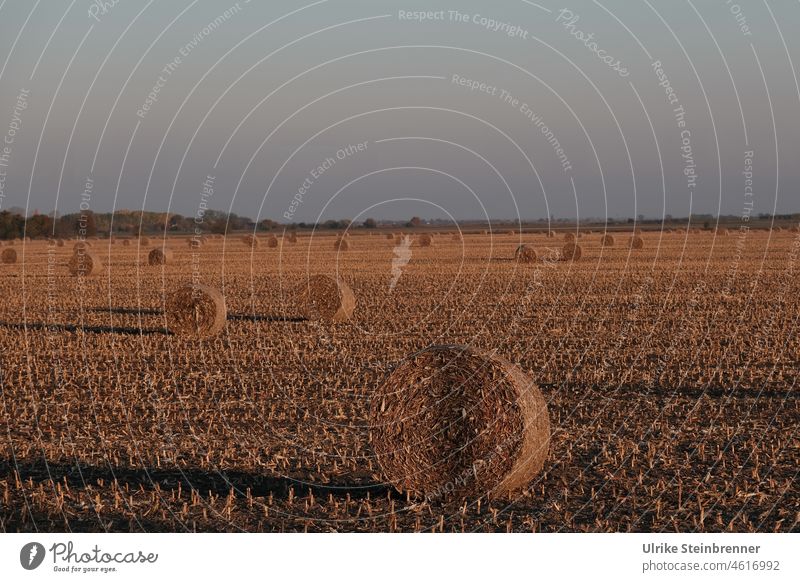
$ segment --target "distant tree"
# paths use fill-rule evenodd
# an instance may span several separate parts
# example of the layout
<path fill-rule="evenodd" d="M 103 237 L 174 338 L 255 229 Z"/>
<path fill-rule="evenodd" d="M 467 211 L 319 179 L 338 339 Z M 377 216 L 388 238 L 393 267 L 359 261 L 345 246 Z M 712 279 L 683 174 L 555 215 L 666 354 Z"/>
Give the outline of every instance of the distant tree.
<path fill-rule="evenodd" d="M 363 225 L 364 227 L 369 229 L 373 229 L 377 227 L 377 223 L 375 219 L 371 218 L 367 218 L 364 222 Z"/>
<path fill-rule="evenodd" d="M 28 219 L 26 222 L 25 229 L 26 235 L 32 238 L 48 237 L 52 234 L 53 224 L 52 219 L 48 216 L 37 214 Z"/>
<path fill-rule="evenodd" d="M 422 221 L 419 217 L 415 216 L 410 219 L 410 220 L 406 225 L 406 226 L 411 227 L 417 227 L 421 225 Z"/>

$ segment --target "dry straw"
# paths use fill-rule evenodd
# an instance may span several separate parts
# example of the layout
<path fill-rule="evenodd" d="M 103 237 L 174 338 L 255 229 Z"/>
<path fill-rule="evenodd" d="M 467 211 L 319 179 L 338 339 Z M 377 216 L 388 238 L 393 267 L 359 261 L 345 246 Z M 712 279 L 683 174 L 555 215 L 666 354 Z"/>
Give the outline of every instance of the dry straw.
<path fill-rule="evenodd" d="M 631 249 L 641 250 L 644 246 L 644 242 L 641 236 L 632 236 L 629 241 L 629 245 Z"/>
<path fill-rule="evenodd" d="M 601 239 L 601 245 L 604 247 L 613 247 L 615 243 L 615 240 L 612 234 L 605 234 Z"/>
<path fill-rule="evenodd" d="M 151 266 L 164 265 L 173 261 L 173 254 L 172 250 L 164 248 L 153 248 L 148 255 L 148 264 Z"/>
<path fill-rule="evenodd" d="M 74 276 L 89 276 L 97 272 L 101 269 L 102 264 L 98 256 L 88 250 L 77 250 L 70 259 L 67 266 L 70 274 Z"/>
<path fill-rule="evenodd" d="M 465 346 L 434 346 L 410 356 L 390 374 L 372 397 L 370 405 L 370 441 L 386 479 L 399 490 L 426 497 L 433 501 L 484 497 L 495 498 L 524 489 L 542 469 L 548 452 L 550 437 L 550 426 L 546 401 L 537 386 L 518 368 L 500 357 Z"/>
<path fill-rule="evenodd" d="M 515 253 L 515 259 L 519 262 L 528 263 L 532 263 L 536 262 L 537 258 L 537 254 L 535 249 L 532 245 L 526 244 L 522 244 L 517 247 Z"/>
<path fill-rule="evenodd" d="M 306 317 L 313 319 L 320 319 L 332 321 L 346 321 L 352 316 L 356 303 L 353 291 L 345 282 L 340 279 L 324 275 L 316 275 L 309 278 L 306 283 L 299 288 L 296 294 L 298 309 Z"/>
<path fill-rule="evenodd" d="M 0 256 L 0 260 L 1 260 L 3 264 L 12 264 L 16 263 L 17 259 L 17 254 L 15 250 L 11 248 L 4 248 Z"/>
<path fill-rule="evenodd" d="M 581 246 L 573 242 L 568 242 L 563 246 L 561 256 L 561 261 L 577 261 L 581 258 L 582 254 L 582 250 Z"/>
<path fill-rule="evenodd" d="M 202 284 L 186 284 L 174 291 L 166 298 L 165 307 L 165 313 L 168 327 L 174 334 L 198 338 L 204 338 L 216 335 L 225 327 L 227 316 L 227 311 L 224 297 L 219 290 Z"/>

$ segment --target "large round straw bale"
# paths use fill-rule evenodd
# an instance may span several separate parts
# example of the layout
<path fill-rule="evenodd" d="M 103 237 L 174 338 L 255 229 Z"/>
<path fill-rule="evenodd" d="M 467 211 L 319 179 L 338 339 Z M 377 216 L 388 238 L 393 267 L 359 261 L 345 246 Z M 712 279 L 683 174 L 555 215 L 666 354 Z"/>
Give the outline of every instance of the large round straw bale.
<path fill-rule="evenodd" d="M 546 401 L 537 386 L 517 367 L 500 357 L 465 346 L 434 346 L 410 356 L 394 370 L 372 396 L 370 406 L 370 442 L 385 476 L 397 489 L 426 497 L 430 500 L 496 497 L 524 489 L 542 469 L 549 449 L 550 425 Z"/>
<path fill-rule="evenodd" d="M 259 246 L 259 241 L 257 237 L 253 234 L 243 235 L 241 241 L 246 245 L 251 248 L 255 248 Z"/>
<path fill-rule="evenodd" d="M 641 236 L 632 236 L 629 241 L 629 245 L 631 249 L 635 249 L 638 250 L 644 248 L 644 242 Z"/>
<path fill-rule="evenodd" d="M 297 297 L 298 307 L 304 316 L 313 319 L 321 319 L 333 321 L 345 321 L 351 317 L 356 304 L 355 296 L 347 283 L 337 278 L 325 275 L 316 275 L 309 278 L 303 286 L 298 290 Z"/>
<path fill-rule="evenodd" d="M 296 232 L 292 231 L 287 235 L 286 240 L 290 243 L 297 243 L 298 239 Z"/>
<path fill-rule="evenodd" d="M 267 246 L 270 248 L 276 248 L 279 246 L 279 242 L 278 238 L 274 235 L 270 235 L 267 239 Z"/>
<path fill-rule="evenodd" d="M 432 246 L 433 242 L 433 237 L 429 234 L 425 233 L 420 235 L 418 239 L 418 243 L 420 247 L 428 247 Z"/>
<path fill-rule="evenodd" d="M 139 245 L 143 247 L 145 247 L 149 246 L 150 242 L 149 238 L 145 237 L 140 237 L 139 240 Z"/>
<path fill-rule="evenodd" d="M 217 334 L 224 328 L 227 317 L 227 311 L 224 297 L 219 290 L 202 284 L 185 284 L 173 292 L 166 298 L 165 307 L 165 313 L 169 330 L 175 334 L 199 338 L 206 338 Z"/>
<path fill-rule="evenodd" d="M 601 245 L 604 247 L 613 247 L 615 243 L 615 240 L 612 234 L 605 234 L 601 239 Z"/>
<path fill-rule="evenodd" d="M 350 244 L 346 239 L 342 238 L 337 238 L 334 244 L 334 249 L 340 251 L 348 251 Z"/>
<path fill-rule="evenodd" d="M 69 273 L 75 276 L 89 276 L 99 271 L 102 265 L 98 256 L 94 254 L 86 248 L 85 250 L 78 250 L 74 252 L 67 265 Z"/>
<path fill-rule="evenodd" d="M 17 259 L 17 252 L 12 248 L 4 248 L 0 256 L 0 260 L 5 264 L 11 264 L 16 263 Z"/>
<path fill-rule="evenodd" d="M 571 232 L 568 232 L 564 234 L 563 240 L 566 242 L 573 242 L 577 239 L 575 234 Z"/>
<path fill-rule="evenodd" d="M 547 231 L 546 235 L 548 239 L 549 238 L 554 238 L 555 236 L 555 232 L 553 231 Z"/>
<path fill-rule="evenodd" d="M 531 263 L 536 262 L 537 258 L 537 254 L 535 249 L 532 245 L 526 244 L 522 244 L 517 247 L 515 254 L 515 258 L 518 262 Z"/>
<path fill-rule="evenodd" d="M 151 266 L 164 265 L 173 260 L 173 254 L 172 250 L 160 247 L 151 250 L 148 255 L 148 264 Z"/>
<path fill-rule="evenodd" d="M 561 258 L 562 261 L 577 261 L 581 258 L 582 254 L 582 250 L 581 246 L 573 242 L 567 242 L 562 249 Z"/>

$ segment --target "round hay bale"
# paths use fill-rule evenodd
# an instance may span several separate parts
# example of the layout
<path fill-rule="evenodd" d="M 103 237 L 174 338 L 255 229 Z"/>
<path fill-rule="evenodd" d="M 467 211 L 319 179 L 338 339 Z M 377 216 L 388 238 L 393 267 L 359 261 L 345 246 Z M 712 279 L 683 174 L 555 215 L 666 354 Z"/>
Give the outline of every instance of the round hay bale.
<path fill-rule="evenodd" d="M 582 254 L 582 250 L 581 246 L 573 242 L 567 242 L 562 249 L 561 258 L 562 261 L 577 261 L 581 258 Z"/>
<path fill-rule="evenodd" d="M 800 233 L 800 226 L 793 226 L 792 228 L 791 226 L 790 232 L 795 233 Z"/>
<path fill-rule="evenodd" d="M 613 247 L 615 243 L 615 240 L 612 234 L 605 234 L 601 239 L 601 245 L 604 247 Z"/>
<path fill-rule="evenodd" d="M 644 242 L 641 236 L 632 236 L 629 241 L 629 247 L 632 249 L 639 250 L 644 247 Z"/>
<path fill-rule="evenodd" d="M 70 274 L 74 276 L 89 276 L 99 271 L 102 265 L 99 257 L 87 249 L 76 251 L 70 259 L 67 266 Z"/>
<path fill-rule="evenodd" d="M 257 248 L 259 244 L 258 238 L 255 235 L 250 234 L 244 235 L 241 239 L 243 243 L 247 246 L 251 248 Z"/>
<path fill-rule="evenodd" d="M 87 241 L 77 241 L 73 246 L 73 252 L 86 251 L 90 249 L 91 247 L 91 243 Z"/>
<path fill-rule="evenodd" d="M 571 232 L 568 232 L 564 234 L 563 240 L 566 242 L 573 242 L 577 239 L 575 234 Z"/>
<path fill-rule="evenodd" d="M 140 237 L 139 240 L 139 245 L 143 247 L 146 247 L 150 245 L 150 241 L 149 238 L 145 237 Z"/>
<path fill-rule="evenodd" d="M 452 240 L 456 242 L 462 242 L 463 244 L 464 239 L 462 234 L 460 233 L 454 233 L 452 236 Z"/>
<path fill-rule="evenodd" d="M 198 338 L 206 338 L 218 334 L 225 326 L 227 315 L 227 311 L 224 297 L 220 291 L 212 287 L 200 284 L 185 284 L 172 292 L 165 300 L 165 312 L 168 328 L 173 334 Z"/>
<path fill-rule="evenodd" d="M 418 239 L 418 243 L 420 247 L 428 247 L 432 246 L 433 242 L 433 237 L 429 234 L 426 233 L 421 235 Z"/>
<path fill-rule="evenodd" d="M 334 244 L 334 249 L 338 251 L 345 251 L 349 250 L 350 244 L 346 239 L 342 238 L 337 238 Z"/>
<path fill-rule="evenodd" d="M 3 264 L 13 264 L 17 262 L 17 253 L 15 249 L 9 248 L 5 248 L 0 255 L 0 259 Z"/>
<path fill-rule="evenodd" d="M 532 263 L 536 262 L 537 258 L 537 254 L 535 249 L 532 245 L 526 244 L 522 244 L 517 247 L 515 254 L 515 260 L 519 262 L 528 263 Z"/>
<path fill-rule="evenodd" d="M 56 242 L 55 239 L 48 239 L 47 241 L 47 245 L 50 247 L 54 247 L 56 246 Z"/>
<path fill-rule="evenodd" d="M 555 232 L 553 231 L 547 231 L 546 235 L 548 239 L 549 238 L 554 238 L 555 236 Z"/>
<path fill-rule="evenodd" d="M 389 240 L 394 240 L 395 237 L 394 236 L 392 233 L 387 233 L 386 235 L 386 239 Z"/>
<path fill-rule="evenodd" d="M 539 389 L 519 368 L 500 357 L 465 346 L 434 346 L 410 356 L 391 373 L 373 395 L 370 404 L 370 442 L 385 476 L 398 490 L 424 496 L 429 500 L 477 498 L 483 496 L 495 498 L 524 489 L 542 469 L 549 449 L 550 425 L 546 401 Z"/>
<path fill-rule="evenodd" d="M 267 239 L 266 243 L 269 248 L 276 248 L 279 246 L 279 242 L 278 238 L 274 235 L 270 235 Z"/>
<path fill-rule="evenodd" d="M 285 239 L 290 243 L 297 243 L 298 239 L 297 234 L 294 232 L 290 232 L 287 238 Z"/>
<path fill-rule="evenodd" d="M 351 288 L 342 280 L 325 275 L 316 275 L 309 278 L 305 285 L 300 288 L 297 294 L 297 300 L 299 309 L 305 317 L 312 319 L 320 319 L 332 321 L 346 321 L 352 316 L 356 303 L 355 297 Z"/>
<path fill-rule="evenodd" d="M 151 266 L 165 265 L 173 260 L 173 251 L 162 247 L 151 249 L 148 255 L 148 264 Z"/>
<path fill-rule="evenodd" d="M 122 245 L 125 246 L 130 246 L 131 242 L 129 238 L 128 240 L 127 238 L 122 240 Z"/>
<path fill-rule="evenodd" d="M 194 237 L 190 237 L 192 238 L 187 239 L 187 243 L 190 249 L 199 249 L 203 244 L 203 240 L 199 238 Z"/>

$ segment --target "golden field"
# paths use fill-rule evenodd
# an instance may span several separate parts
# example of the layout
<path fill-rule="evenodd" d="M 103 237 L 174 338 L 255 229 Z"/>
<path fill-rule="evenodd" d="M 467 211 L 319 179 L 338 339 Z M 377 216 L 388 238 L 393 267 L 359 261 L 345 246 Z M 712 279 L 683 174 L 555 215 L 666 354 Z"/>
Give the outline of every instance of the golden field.
<path fill-rule="evenodd" d="M 104 268 L 88 277 L 74 277 L 67 269 L 75 241 L 56 248 L 43 241 L 16 242 L 17 263 L 0 265 L 0 531 L 796 531 L 800 528 L 798 376 L 800 372 L 800 234 L 786 231 L 644 233 L 642 249 L 629 248 L 629 233 L 614 233 L 615 246 L 602 247 L 600 231 L 579 236 L 580 260 L 558 261 L 565 240 L 537 233 L 435 234 L 429 247 L 415 242 L 392 287 L 398 240 L 381 233 L 349 235 L 345 251 L 332 235 L 300 233 L 296 243 L 283 238 L 272 248 L 263 234 L 255 247 L 232 235 L 191 249 L 184 237 L 150 238 L 149 244 L 90 241 Z M 523 492 L 498 499 L 426 500 L 399 493 L 387 484 L 369 440 L 369 399 L 391 370 L 408 355 L 435 344 L 466 344 L 504 356 L 533 378 L 547 400 L 552 433 L 545 467 Z M 229 311 L 224 331 L 208 340 L 170 334 L 164 310 L 169 291 L 194 279 L 222 291 Z M 313 274 L 337 275 L 352 288 L 357 304 L 350 320 L 333 322 L 306 319 L 296 306 L 297 290 Z M 174 251 L 165 265 L 148 265 L 148 251 L 162 245 Z M 535 248 L 535 262 L 514 261 L 515 251 L 522 242 Z"/>

